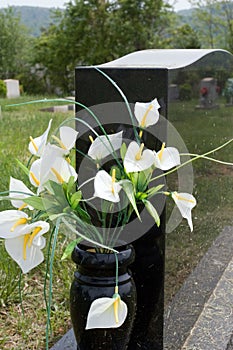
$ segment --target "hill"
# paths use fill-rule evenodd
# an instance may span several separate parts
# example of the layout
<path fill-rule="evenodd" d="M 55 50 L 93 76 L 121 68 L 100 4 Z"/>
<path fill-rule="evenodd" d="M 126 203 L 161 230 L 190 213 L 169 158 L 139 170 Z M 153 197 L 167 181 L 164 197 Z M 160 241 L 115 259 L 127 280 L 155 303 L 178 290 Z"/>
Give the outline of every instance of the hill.
<path fill-rule="evenodd" d="M 53 12 L 58 10 L 63 11 L 62 9 L 54 8 L 47 8 L 36 6 L 12 6 L 14 11 L 20 18 L 22 24 L 28 28 L 31 35 L 34 36 L 39 36 L 41 33 L 41 29 L 46 28 L 52 23 L 54 23 Z M 192 9 L 187 10 L 181 10 L 176 13 L 180 16 L 181 23 L 188 23 L 192 22 Z M 0 11 L 4 11 L 1 8 Z"/>
<path fill-rule="evenodd" d="M 22 24 L 26 26 L 29 30 L 30 34 L 34 36 L 39 36 L 42 28 L 46 28 L 48 27 L 50 23 L 54 23 L 53 12 L 58 9 L 52 8 L 45 8 L 37 6 L 38 7 L 30 6 L 12 6 L 13 9 L 15 13 L 16 14 L 20 17 L 21 21 Z M 0 9 L 1 12 L 4 9 Z M 60 11 L 62 11 L 61 8 Z"/>

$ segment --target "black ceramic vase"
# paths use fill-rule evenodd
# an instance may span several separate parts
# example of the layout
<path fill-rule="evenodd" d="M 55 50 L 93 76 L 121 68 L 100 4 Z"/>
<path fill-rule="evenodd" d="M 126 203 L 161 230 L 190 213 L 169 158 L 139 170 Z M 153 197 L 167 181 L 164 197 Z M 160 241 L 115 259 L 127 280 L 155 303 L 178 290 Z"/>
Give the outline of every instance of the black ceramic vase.
<path fill-rule="evenodd" d="M 82 246 L 77 246 L 72 253 L 72 260 L 77 264 L 77 269 L 74 274 L 74 280 L 71 287 L 70 294 L 70 310 L 73 327 L 77 343 L 77 350 L 126 350 L 128 345 L 136 311 L 136 290 L 135 285 L 128 267 L 134 260 L 134 249 L 130 246 L 119 252 L 118 257 L 119 268 L 118 270 L 119 278 L 118 282 L 119 288 L 119 292 L 121 299 L 127 304 L 128 312 L 125 322 L 119 328 L 93 329 L 85 330 L 88 312 L 91 304 L 95 299 L 103 297 L 112 297 L 114 293 L 116 273 L 116 263 L 114 254 L 104 254 L 87 251 Z"/>

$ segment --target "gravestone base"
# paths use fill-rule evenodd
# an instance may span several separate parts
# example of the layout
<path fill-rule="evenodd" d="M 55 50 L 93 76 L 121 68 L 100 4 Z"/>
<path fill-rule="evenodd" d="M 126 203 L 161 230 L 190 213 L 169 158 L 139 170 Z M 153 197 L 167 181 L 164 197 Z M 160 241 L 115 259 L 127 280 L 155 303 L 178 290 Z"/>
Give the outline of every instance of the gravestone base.
<path fill-rule="evenodd" d="M 217 104 L 213 105 L 205 105 L 207 106 L 200 105 L 196 105 L 195 109 L 200 109 L 207 110 L 205 109 L 209 110 L 214 109 L 218 109 L 220 106 Z"/>

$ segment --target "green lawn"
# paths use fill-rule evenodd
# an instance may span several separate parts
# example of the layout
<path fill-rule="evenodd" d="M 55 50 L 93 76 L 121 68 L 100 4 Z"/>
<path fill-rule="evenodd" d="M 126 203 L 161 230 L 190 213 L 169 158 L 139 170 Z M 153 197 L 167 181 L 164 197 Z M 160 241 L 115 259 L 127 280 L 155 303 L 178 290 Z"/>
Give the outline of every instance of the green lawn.
<path fill-rule="evenodd" d="M 213 241 L 221 231 L 225 225 L 233 225 L 232 215 L 233 199 L 233 167 L 225 165 L 218 164 L 202 159 L 193 163 L 194 171 L 194 195 L 197 199 L 197 206 L 193 211 L 194 231 L 191 233 L 184 219 L 181 225 L 166 237 L 166 263 L 165 286 L 165 298 L 166 304 L 180 287 L 184 280 L 203 255 Z M 169 119 L 181 135 L 190 153 L 197 153 L 201 154 L 217 147 L 233 137 L 233 107 L 225 107 L 224 101 L 220 101 L 219 109 L 205 110 L 199 110 L 195 109 L 196 101 L 188 102 L 177 102 L 170 104 L 169 115 Z M 229 162 L 233 162 L 233 143 L 229 144 L 231 145 L 210 156 Z M 173 176 L 170 183 L 171 187 L 176 184 L 176 178 Z M 168 213 L 172 205 L 168 202 Z"/>
<path fill-rule="evenodd" d="M 187 223 L 184 219 L 177 229 L 166 236 L 166 265 L 165 294 L 167 303 L 182 284 L 184 280 L 225 225 L 232 224 L 232 202 L 233 168 L 225 165 L 220 165 L 203 160 L 198 160 L 194 165 L 195 178 L 194 183 L 194 194 L 199 203 L 193 212 L 194 232 L 190 233 Z M 2 242 L 0 242 L 0 278 L 1 282 L 0 307 L 0 319 L 2 326 L 0 332 L 0 348 L 19 350 L 45 349 L 46 308 L 43 300 L 44 276 L 45 265 L 43 264 L 24 277 L 22 282 L 24 315 L 20 306 L 18 289 L 19 269 L 5 252 Z M 72 116 L 72 112 L 67 114 L 42 112 L 38 110 L 46 105 L 39 104 L 27 105 L 19 107 L 5 107 L 9 100 L 0 100 L 2 108 L 2 115 L 0 121 L 0 165 L 1 173 L 0 192 L 8 189 L 10 175 L 17 178 L 23 179 L 24 175 L 16 164 L 15 156 L 25 163 L 29 157 L 27 149 L 30 135 L 35 136 L 40 135 L 47 127 L 49 120 L 53 118 L 52 131 L 65 119 Z M 189 151 L 193 153 L 203 153 L 225 142 L 233 136 L 233 108 L 225 108 L 223 100 L 219 109 L 208 111 L 194 109 L 196 101 L 170 103 L 169 112 L 169 119 L 182 136 Z M 53 302 L 51 320 L 53 331 L 51 338 L 51 344 L 70 327 L 69 308 L 69 286 L 73 277 L 74 265 L 66 261 L 61 263 L 60 259 L 65 242 L 65 237 L 60 234 L 58 248 L 54 263 L 53 294 Z M 214 157 L 233 163 L 233 144 L 214 154 Z M 171 189 L 175 189 L 177 180 L 176 176 L 171 176 L 168 184 Z M 14 102 L 29 101 L 38 97 L 23 97 Z M 1 201 L 0 210 L 10 208 L 9 203 Z M 168 202 L 168 217 L 172 207 Z"/>
<path fill-rule="evenodd" d="M 19 300 L 19 269 L 5 251 L 3 245 L 3 241 L 0 241 L 0 278 L 1 282 L 0 303 L 0 322 L 2 326 L 0 332 L 0 348 L 16 350 L 26 349 L 37 350 L 45 348 L 46 309 L 43 297 L 45 266 L 46 265 L 42 264 L 28 275 L 23 276 L 22 283 L 23 304 L 24 314 L 22 312 Z M 16 178 L 23 180 L 29 185 L 25 175 L 17 165 L 15 157 L 26 163 L 31 155 L 28 150 L 29 136 L 39 136 L 44 132 L 48 125 L 49 119 L 53 119 L 51 130 L 55 131 L 62 121 L 73 116 L 73 112 L 63 113 L 56 113 L 40 112 L 41 108 L 59 104 L 57 103 L 48 103 L 25 105 L 18 107 L 5 107 L 9 103 L 17 103 L 27 101 L 40 99 L 40 96 L 32 96 L 28 97 L 22 97 L 16 100 L 0 100 L 0 104 L 2 107 L 2 113 L 0 121 L 0 164 L 1 174 L 0 191 L 8 190 L 10 175 Z M 53 331 L 51 339 L 54 341 L 70 327 L 69 312 L 69 291 L 70 285 L 73 275 L 73 264 L 66 261 L 61 263 L 60 258 L 66 241 L 64 236 L 60 235 L 58 247 L 54 265 L 54 279 L 53 302 L 51 320 Z M 0 210 L 6 209 L 11 207 L 9 201 L 0 201 Z"/>

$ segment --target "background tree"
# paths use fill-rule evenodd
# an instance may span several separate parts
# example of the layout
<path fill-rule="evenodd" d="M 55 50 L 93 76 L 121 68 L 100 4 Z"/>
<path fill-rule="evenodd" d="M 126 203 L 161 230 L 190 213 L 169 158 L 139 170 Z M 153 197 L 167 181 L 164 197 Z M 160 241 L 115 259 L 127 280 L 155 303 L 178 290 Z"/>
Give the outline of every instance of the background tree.
<path fill-rule="evenodd" d="M 220 23 L 222 27 L 221 36 L 222 40 L 225 36 L 225 48 L 233 53 L 233 2 L 228 0 L 221 1 L 220 6 Z"/>
<path fill-rule="evenodd" d="M 25 28 L 20 24 L 20 20 L 14 12 L 12 8 L 7 8 L 0 12 L 0 77 L 3 79 L 11 78 L 15 78 L 24 68 L 27 64 L 29 48 L 30 38 Z"/>
<path fill-rule="evenodd" d="M 47 31 L 45 31 L 37 41 L 35 48 L 36 55 L 35 62 L 39 67 L 44 69 L 46 80 L 50 82 L 52 86 L 59 86 L 63 92 L 69 92 L 73 82 L 73 76 L 75 65 L 88 65 L 104 63 L 133 51 L 149 48 L 155 48 L 161 39 L 157 31 L 164 27 L 167 22 L 166 7 L 161 0 L 76 0 L 68 3 L 64 12 L 56 13 L 59 24 L 51 26 Z M 163 17 L 162 21 L 159 20 Z"/>
<path fill-rule="evenodd" d="M 171 29 L 169 47 L 175 49 L 199 49 L 201 48 L 201 44 L 198 37 L 198 33 L 189 25 L 188 24 L 184 24 L 184 25 L 174 28 L 176 29 Z"/>
<path fill-rule="evenodd" d="M 167 25 L 169 21 L 168 13 L 171 7 L 161 0 L 119 0 L 114 2 L 111 16 L 112 18 L 112 42 L 114 45 L 113 51 L 114 55 L 118 57 L 130 52 L 144 49 L 157 48 L 163 46 L 159 32 L 161 33 Z"/>
<path fill-rule="evenodd" d="M 55 14 L 56 21 L 60 24 L 50 26 L 48 30 L 44 31 L 36 43 L 35 48 L 35 62 L 40 69 L 44 69 L 45 78 L 52 88 L 55 86 L 60 87 L 63 92 L 68 92 L 73 89 L 73 81 L 74 69 L 76 65 L 97 64 L 113 58 L 110 48 L 110 38 L 109 34 L 111 30 L 110 26 L 109 15 L 110 2 L 99 0 L 77 0 L 74 2 L 69 2 L 64 12 L 57 11 Z"/>
<path fill-rule="evenodd" d="M 218 13 L 219 13 L 219 2 L 216 0 L 190 0 L 190 3 L 194 6 L 193 17 L 193 23 L 195 23 L 195 29 L 198 33 L 200 42 L 202 47 L 207 48 L 216 48 L 217 44 L 216 40 L 220 29 L 220 25 Z"/>

